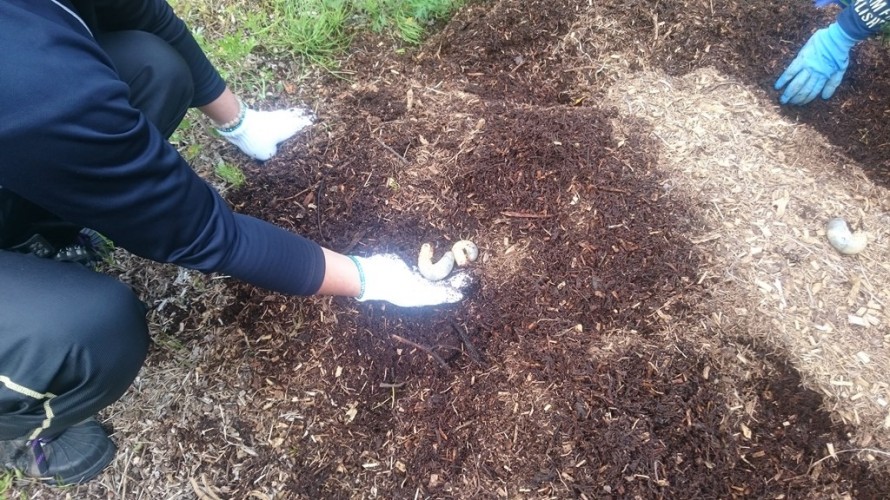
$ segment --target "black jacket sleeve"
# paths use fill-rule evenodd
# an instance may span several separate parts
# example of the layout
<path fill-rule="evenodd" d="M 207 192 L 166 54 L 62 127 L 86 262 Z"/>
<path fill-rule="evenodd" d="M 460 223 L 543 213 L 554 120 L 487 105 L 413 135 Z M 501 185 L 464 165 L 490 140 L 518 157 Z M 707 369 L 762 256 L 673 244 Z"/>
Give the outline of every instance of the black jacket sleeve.
<path fill-rule="evenodd" d="M 887 0 L 851 0 L 848 6 L 839 13 L 837 20 L 840 25 L 848 35 L 858 40 L 864 39 L 881 31 L 883 27 L 890 19 L 890 7 Z"/>
<path fill-rule="evenodd" d="M 53 3 L 33 0 L 4 0 L 0 5 L 0 68 L 0 152 L 0 185 L 68 221 L 94 229 L 108 236 L 118 245 L 138 255 L 207 272 L 224 273 L 268 289 L 291 294 L 314 294 L 321 285 L 325 268 L 323 252 L 317 244 L 256 219 L 233 213 L 213 188 L 203 181 L 145 117 L 128 103 L 128 86 L 119 80 L 109 60 L 84 28 L 58 12 Z"/>
<path fill-rule="evenodd" d="M 225 87 L 225 83 L 204 53 L 182 20 L 176 16 L 169 4 L 163 0 L 72 0 L 75 9 L 94 32 L 103 32 L 129 30 L 149 32 L 166 41 L 181 54 L 189 66 L 194 79 L 195 96 L 191 105 L 197 107 L 210 103 L 221 94 Z"/>

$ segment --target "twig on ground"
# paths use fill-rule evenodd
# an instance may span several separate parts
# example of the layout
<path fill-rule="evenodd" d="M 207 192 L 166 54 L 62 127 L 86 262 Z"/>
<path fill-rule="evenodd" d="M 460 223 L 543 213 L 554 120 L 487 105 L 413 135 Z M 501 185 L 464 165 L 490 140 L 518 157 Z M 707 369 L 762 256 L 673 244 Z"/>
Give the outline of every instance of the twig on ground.
<path fill-rule="evenodd" d="M 484 366 L 484 362 L 480 354 L 471 341 L 469 337 L 468 332 L 464 329 L 460 328 L 457 324 L 452 322 L 451 325 L 460 338 L 466 349 L 466 351 L 470 358 L 480 366 Z"/>
<path fill-rule="evenodd" d="M 201 500 L 222 500 L 212 489 L 212 488 L 207 485 L 206 478 L 202 475 L 201 481 L 203 484 L 203 489 L 197 482 L 194 477 L 189 478 L 190 483 L 196 496 Z"/>
<path fill-rule="evenodd" d="M 614 188 L 610 188 L 599 186 L 594 186 L 594 190 L 595 189 L 599 191 L 607 192 L 621 194 L 629 194 L 629 192 L 625 190 Z"/>
<path fill-rule="evenodd" d="M 385 388 L 399 388 L 403 387 L 406 383 L 407 382 L 395 383 L 389 383 L 381 382 L 378 387 Z"/>
<path fill-rule="evenodd" d="M 501 215 L 508 217 L 519 218 L 550 218 L 555 217 L 555 215 L 541 214 L 520 212 L 510 211 L 502 211 Z"/>
<path fill-rule="evenodd" d="M 383 142 L 380 138 L 375 138 L 378 143 L 386 149 L 397 157 L 405 164 L 409 164 L 409 161 L 402 155 L 396 151 L 391 147 Z"/>
<path fill-rule="evenodd" d="M 351 252 L 354 248 L 359 242 L 360 240 L 364 238 L 368 231 L 367 229 L 362 229 L 356 233 L 348 245 L 338 250 L 339 253 L 345 254 Z"/>
<path fill-rule="evenodd" d="M 322 227 L 322 210 L 323 196 L 325 184 L 324 178 L 319 183 L 316 189 L 316 219 L 319 236 L 324 240 L 328 240 L 327 239 L 324 234 Z"/>
<path fill-rule="evenodd" d="M 830 458 L 838 459 L 836 455 L 842 453 L 863 452 L 867 452 L 881 455 L 885 456 L 890 457 L 890 452 L 880 450 L 871 448 L 855 448 L 853 449 L 838 450 L 831 454 L 826 456 L 816 461 L 810 465 L 808 469 L 808 473 L 817 465 L 822 462 Z"/>
<path fill-rule="evenodd" d="M 391 334 L 391 338 L 395 340 L 406 344 L 421 350 L 423 351 L 432 357 L 444 368 L 448 368 L 447 363 L 437 354 L 427 347 L 416 343 L 395 334 Z"/>

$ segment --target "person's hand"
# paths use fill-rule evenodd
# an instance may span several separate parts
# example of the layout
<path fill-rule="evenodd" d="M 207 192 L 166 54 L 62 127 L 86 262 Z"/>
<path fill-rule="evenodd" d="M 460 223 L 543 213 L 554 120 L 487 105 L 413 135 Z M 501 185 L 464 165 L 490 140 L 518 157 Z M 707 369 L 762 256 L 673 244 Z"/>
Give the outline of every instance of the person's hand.
<path fill-rule="evenodd" d="M 253 110 L 248 108 L 244 111 L 244 116 L 240 124 L 232 130 L 218 130 L 221 136 L 236 146 L 243 152 L 256 160 L 265 161 L 271 158 L 277 151 L 278 144 L 292 136 L 304 128 L 312 124 L 313 116 L 309 111 L 297 108 L 288 110 L 262 111 Z"/>
<path fill-rule="evenodd" d="M 381 254 L 368 257 L 350 257 L 358 267 L 362 282 L 362 292 L 357 301 L 382 300 L 403 307 L 415 307 L 454 303 L 463 299 L 462 289 L 470 283 L 467 274 L 459 273 L 446 280 L 434 282 L 428 280 L 412 269 L 398 256 L 389 254 Z"/>
<path fill-rule="evenodd" d="M 849 63 L 849 52 L 858 41 L 851 37 L 836 23 L 832 23 L 829 27 L 818 30 L 807 42 L 789 66 L 776 82 L 775 89 L 779 90 L 787 85 L 780 99 L 781 104 L 802 105 L 808 103 L 821 93 L 823 99 L 829 99 L 840 84 Z"/>

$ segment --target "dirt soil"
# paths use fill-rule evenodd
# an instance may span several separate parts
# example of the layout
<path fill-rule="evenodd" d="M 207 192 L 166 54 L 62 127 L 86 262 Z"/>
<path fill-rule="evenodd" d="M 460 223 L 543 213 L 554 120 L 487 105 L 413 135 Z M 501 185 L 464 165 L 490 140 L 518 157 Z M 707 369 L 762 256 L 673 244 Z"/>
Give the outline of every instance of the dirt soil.
<path fill-rule="evenodd" d="M 816 11 L 805 2 L 498 1 L 471 3 L 420 48 L 397 56 L 388 40 L 359 39 L 346 64 L 347 80 L 328 77 L 303 90 L 318 112 L 320 122 L 263 166 L 247 164 L 248 184 L 226 195 L 236 210 L 268 220 L 344 253 L 394 253 L 413 263 L 422 242 L 433 242 L 440 253 L 457 239 L 472 239 L 482 250 L 465 300 L 453 306 L 412 310 L 346 299 L 285 297 L 231 281 L 162 268 L 170 283 L 121 270 L 153 306 L 154 352 L 133 389 L 107 416 L 119 431 L 120 457 L 100 486 L 80 487 L 85 495 L 184 498 L 889 498 L 887 412 L 886 241 L 890 79 L 885 47 L 870 42 L 856 48 L 850 72 L 835 98 L 802 108 L 779 108 L 772 84 L 809 35 L 837 11 Z M 867 257 L 840 257 L 819 237 L 823 221 L 841 207 L 874 237 Z M 846 323 L 849 316 L 876 319 L 858 329 Z"/>

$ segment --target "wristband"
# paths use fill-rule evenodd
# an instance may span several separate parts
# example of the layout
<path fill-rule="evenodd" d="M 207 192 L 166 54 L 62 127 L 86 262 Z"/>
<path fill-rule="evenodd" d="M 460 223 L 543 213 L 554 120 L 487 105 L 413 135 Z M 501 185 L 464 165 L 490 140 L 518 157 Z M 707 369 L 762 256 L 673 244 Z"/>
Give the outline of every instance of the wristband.
<path fill-rule="evenodd" d="M 239 112 L 237 116 L 232 120 L 216 127 L 219 132 L 224 133 L 230 133 L 237 129 L 242 123 L 246 115 L 246 107 L 239 97 L 237 101 L 239 108 Z"/>
<path fill-rule="evenodd" d="M 360 284 L 360 294 L 356 298 L 361 301 L 365 293 L 366 287 L 366 281 L 363 269 L 357 258 L 354 256 L 348 256 L 353 262 L 356 266 L 359 274 Z"/>

